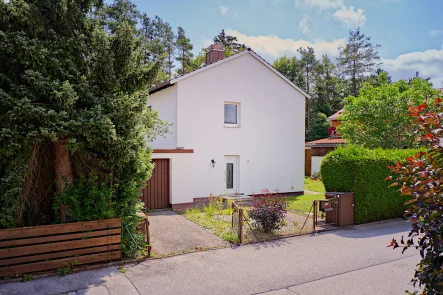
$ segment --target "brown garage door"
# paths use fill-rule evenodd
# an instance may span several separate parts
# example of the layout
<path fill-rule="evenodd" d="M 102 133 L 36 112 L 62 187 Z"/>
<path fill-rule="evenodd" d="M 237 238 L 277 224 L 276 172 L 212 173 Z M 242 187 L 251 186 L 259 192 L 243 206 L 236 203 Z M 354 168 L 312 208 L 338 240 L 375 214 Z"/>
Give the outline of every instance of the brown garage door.
<path fill-rule="evenodd" d="M 151 178 L 148 180 L 143 192 L 141 199 L 145 204 L 146 208 L 151 209 L 163 209 L 169 207 L 170 183 L 169 174 L 169 159 L 153 159 L 153 161 L 155 168 L 153 169 Z"/>

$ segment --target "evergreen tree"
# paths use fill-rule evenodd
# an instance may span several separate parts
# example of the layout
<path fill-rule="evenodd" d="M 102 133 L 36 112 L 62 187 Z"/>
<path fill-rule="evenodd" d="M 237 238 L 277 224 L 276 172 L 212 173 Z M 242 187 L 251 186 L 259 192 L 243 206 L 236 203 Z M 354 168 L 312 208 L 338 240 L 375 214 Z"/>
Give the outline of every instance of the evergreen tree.
<path fill-rule="evenodd" d="M 297 50 L 301 56 L 300 61 L 302 72 L 305 77 L 305 84 L 306 82 L 305 90 L 307 94 L 310 94 L 312 85 L 314 81 L 315 71 L 316 66 L 318 63 L 317 59 L 316 59 L 314 50 L 312 47 L 302 48 L 301 47 Z M 312 99 L 307 101 L 306 108 L 306 128 L 305 132 L 307 138 L 308 136 L 308 132 L 310 128 L 311 118 L 310 119 L 311 109 L 311 105 Z"/>
<path fill-rule="evenodd" d="M 358 91 L 363 82 L 368 74 L 374 73 L 379 63 L 380 58 L 379 56 L 378 49 L 381 45 L 373 45 L 371 42 L 371 37 L 366 36 L 358 29 L 355 31 L 350 30 L 348 40 L 344 47 L 343 46 L 339 47 L 339 57 L 337 58 L 338 66 L 341 72 L 346 78 L 349 77 L 351 85 L 351 92 L 347 94 L 358 96 Z"/>
<path fill-rule="evenodd" d="M 227 57 L 231 55 L 242 51 L 246 48 L 244 44 L 242 44 L 238 43 L 238 41 L 237 37 L 233 36 L 226 35 L 226 34 L 223 28 L 222 30 L 218 35 L 213 38 L 214 43 L 219 43 L 223 44 L 225 51 L 225 56 Z"/>
<path fill-rule="evenodd" d="M 392 78 L 387 71 L 384 70 L 378 67 L 375 74 L 371 74 L 366 80 L 366 82 L 367 82 L 374 86 L 380 86 L 387 83 L 389 84 L 392 83 Z"/>
<path fill-rule="evenodd" d="M 325 114 L 320 112 L 313 112 L 311 117 L 310 128 L 307 135 L 306 141 L 313 141 L 319 139 L 327 138 L 329 135 L 328 133 L 329 123 Z"/>
<path fill-rule="evenodd" d="M 174 51 L 174 34 L 170 25 L 157 16 L 153 19 L 151 19 L 144 13 L 141 19 L 141 27 L 139 30 L 144 38 L 144 42 L 146 42 L 147 56 L 152 62 L 161 61 L 162 64 L 162 68 L 155 82 L 160 82 L 167 79 L 171 79 L 172 69 L 174 65 L 172 60 L 172 56 Z"/>
<path fill-rule="evenodd" d="M 190 42 L 190 39 L 186 37 L 184 29 L 182 27 L 178 27 L 178 32 L 175 44 L 176 44 L 177 56 L 176 60 L 177 59 L 181 64 L 181 68 L 177 70 L 177 74 L 182 75 L 183 75 L 190 71 L 189 69 L 193 56 L 192 52 L 193 46 Z"/>
<path fill-rule="evenodd" d="M 120 217 L 133 214 L 140 190 L 151 172 L 150 153 L 145 138 L 152 139 L 159 133 L 165 132 L 167 128 L 158 118 L 157 114 L 147 109 L 147 86 L 154 80 L 161 65 L 157 62 L 149 62 L 146 58 L 146 49 L 136 30 L 137 19 L 133 17 L 133 6 L 128 5 L 129 12 L 109 14 L 108 7 L 103 7 L 100 1 L 56 1 L 37 0 L 29 2 L 12 1 L 7 4 L 0 2 L 0 118 L 0 211 L 0 227 L 8 227 L 52 223 L 54 218 L 47 209 L 51 210 L 55 194 L 62 195 L 67 193 L 67 188 L 75 184 L 81 174 L 96 172 L 101 175 L 100 181 L 110 180 L 114 217 Z M 73 221 L 68 208 L 61 206 L 60 219 Z M 96 199 L 89 199 L 93 205 Z"/>
<path fill-rule="evenodd" d="M 345 81 L 336 74 L 336 66 L 332 62 L 327 55 L 323 55 L 322 60 L 317 64 L 314 79 L 314 87 L 312 93 L 311 112 L 320 112 L 326 114 L 326 116 L 330 116 L 342 108 L 343 108 L 343 100 Z"/>

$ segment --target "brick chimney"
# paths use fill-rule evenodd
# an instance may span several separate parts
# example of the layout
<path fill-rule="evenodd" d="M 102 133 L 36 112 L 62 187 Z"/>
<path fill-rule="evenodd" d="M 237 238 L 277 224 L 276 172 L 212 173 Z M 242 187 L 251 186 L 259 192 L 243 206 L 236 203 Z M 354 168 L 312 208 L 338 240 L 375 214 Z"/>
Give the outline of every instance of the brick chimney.
<path fill-rule="evenodd" d="M 225 53 L 223 47 L 224 46 L 220 43 L 215 43 L 217 44 L 214 44 L 209 47 L 209 51 L 206 54 L 206 65 L 209 65 L 222 59 L 225 57 Z"/>

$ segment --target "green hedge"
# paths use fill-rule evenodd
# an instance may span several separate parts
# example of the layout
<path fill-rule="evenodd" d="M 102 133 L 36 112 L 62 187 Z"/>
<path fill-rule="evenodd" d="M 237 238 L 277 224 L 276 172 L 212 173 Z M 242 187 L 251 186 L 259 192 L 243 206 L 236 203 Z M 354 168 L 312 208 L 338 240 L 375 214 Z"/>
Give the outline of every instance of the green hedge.
<path fill-rule="evenodd" d="M 406 157 L 414 155 L 420 151 L 417 149 L 391 150 L 361 148 L 349 145 L 343 148 L 339 148 L 326 155 L 321 164 L 321 176 L 327 192 L 330 191 L 355 192 L 355 223 L 358 224 L 400 217 L 402 217 L 406 208 L 404 204 L 407 198 L 399 195 L 398 187 L 387 188 L 392 183 L 385 180 L 391 173 L 387 166 L 394 165 L 398 162 L 404 162 Z"/>

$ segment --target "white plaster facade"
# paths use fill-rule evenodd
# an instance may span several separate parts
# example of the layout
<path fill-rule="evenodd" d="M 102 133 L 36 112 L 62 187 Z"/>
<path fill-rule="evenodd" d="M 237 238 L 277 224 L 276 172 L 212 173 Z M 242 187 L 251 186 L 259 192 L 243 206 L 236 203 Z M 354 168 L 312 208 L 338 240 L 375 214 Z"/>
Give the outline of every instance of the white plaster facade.
<path fill-rule="evenodd" d="M 312 156 L 311 159 L 311 175 L 315 173 L 321 172 L 320 171 L 321 162 L 324 157 L 325 156 Z"/>
<path fill-rule="evenodd" d="M 199 198 L 230 193 L 242 193 L 246 195 L 257 193 L 266 188 L 272 191 L 278 189 L 282 192 L 302 192 L 304 183 L 304 142 L 305 100 L 307 95 L 279 74 L 251 51 L 246 51 L 171 81 L 172 86 L 150 95 L 149 104 L 153 110 L 158 110 L 160 118 L 173 124 L 172 133 L 165 138 L 158 138 L 152 145 L 153 149 L 175 149 L 180 146 L 186 149 L 193 149 L 195 153 L 153 153 L 153 158 L 170 158 L 170 204 L 190 203 L 195 198 Z M 224 123 L 224 105 L 227 102 L 239 103 L 239 127 L 227 127 Z M 226 179 L 226 162 L 226 156 L 238 156 L 233 170 L 237 181 L 232 190 L 227 190 Z M 212 158 L 215 162 L 215 168 L 211 163 Z"/>

